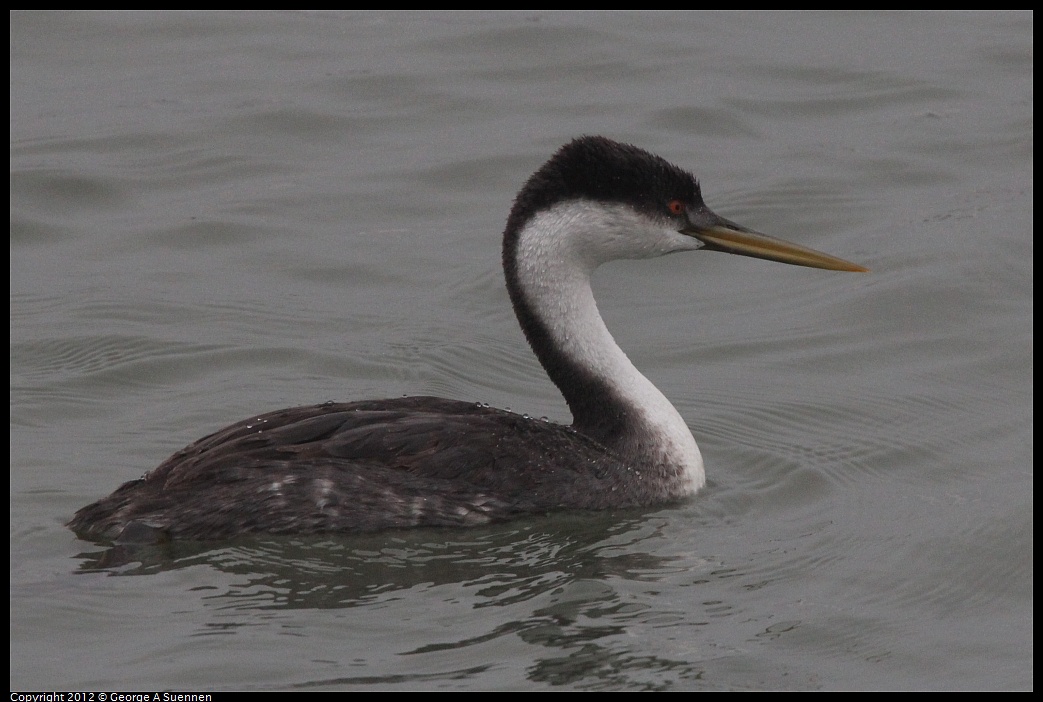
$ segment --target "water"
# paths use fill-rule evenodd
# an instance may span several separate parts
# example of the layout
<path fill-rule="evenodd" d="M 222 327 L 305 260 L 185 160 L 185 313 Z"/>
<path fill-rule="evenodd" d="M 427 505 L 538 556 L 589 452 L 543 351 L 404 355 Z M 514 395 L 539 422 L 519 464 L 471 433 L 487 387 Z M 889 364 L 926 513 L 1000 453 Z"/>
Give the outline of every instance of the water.
<path fill-rule="evenodd" d="M 11 22 L 11 689 L 1023 689 L 1032 688 L 1032 238 L 1032 14 L 250 13 L 15 13 Z M 516 188 L 563 142 L 586 132 L 637 143 L 697 172 L 711 208 L 743 224 L 868 265 L 870 275 L 836 274 L 707 253 L 612 265 L 596 279 L 600 306 L 622 347 L 677 405 L 702 447 L 710 484 L 691 502 L 657 510 L 537 517 L 491 528 L 313 539 L 263 539 L 117 553 L 77 540 L 62 524 L 74 512 L 209 431 L 262 410 L 330 400 L 436 393 L 568 422 L 568 412 L 526 348 L 510 313 L 498 269 L 499 233 Z"/>

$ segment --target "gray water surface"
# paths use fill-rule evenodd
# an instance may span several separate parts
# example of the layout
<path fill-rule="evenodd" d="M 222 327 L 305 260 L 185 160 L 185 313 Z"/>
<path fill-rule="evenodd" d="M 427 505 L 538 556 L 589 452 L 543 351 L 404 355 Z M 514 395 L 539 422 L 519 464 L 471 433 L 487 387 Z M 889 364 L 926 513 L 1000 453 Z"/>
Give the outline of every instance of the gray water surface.
<path fill-rule="evenodd" d="M 12 13 L 11 17 L 11 688 L 64 690 L 245 689 L 1028 689 L 1032 688 L 1033 420 L 1033 16 L 1029 13 L 156 13 Z M 560 144 L 591 132 L 633 142 L 696 172 L 710 207 L 739 223 L 867 265 L 871 275 L 838 274 L 707 253 L 611 264 L 596 279 L 599 304 L 619 343 L 685 416 L 704 453 L 710 484 L 689 502 L 656 510 L 543 516 L 483 529 L 307 539 L 256 539 L 118 553 L 79 540 L 62 525 L 75 510 L 150 469 L 192 440 L 253 413 L 316 402 L 425 393 L 478 401 L 568 423 L 568 410 L 529 352 L 509 308 L 499 269 L 499 235 L 516 189 Z"/>

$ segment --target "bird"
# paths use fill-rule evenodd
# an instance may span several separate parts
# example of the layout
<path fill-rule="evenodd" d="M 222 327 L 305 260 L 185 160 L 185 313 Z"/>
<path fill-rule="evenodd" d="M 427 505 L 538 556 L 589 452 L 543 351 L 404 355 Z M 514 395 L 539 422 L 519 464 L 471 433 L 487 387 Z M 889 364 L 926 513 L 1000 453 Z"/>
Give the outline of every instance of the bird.
<path fill-rule="evenodd" d="M 591 288 L 592 273 L 603 263 L 620 259 L 645 259 L 683 251 L 716 251 L 835 271 L 865 272 L 863 266 L 747 229 L 712 212 L 703 201 L 700 184 L 691 173 L 646 150 L 601 136 L 583 136 L 566 143 L 528 179 L 516 196 L 503 232 L 502 261 L 510 301 L 529 346 L 564 398 L 574 421 L 561 425 L 473 402 L 422 396 L 299 406 L 249 417 L 190 444 L 141 477 L 76 512 L 68 525 L 81 538 L 98 541 L 214 540 L 242 535 L 357 533 L 420 527 L 474 527 L 530 514 L 664 505 L 693 496 L 706 482 L 702 456 L 688 425 L 667 398 L 634 366 L 614 340 L 599 313 Z"/>

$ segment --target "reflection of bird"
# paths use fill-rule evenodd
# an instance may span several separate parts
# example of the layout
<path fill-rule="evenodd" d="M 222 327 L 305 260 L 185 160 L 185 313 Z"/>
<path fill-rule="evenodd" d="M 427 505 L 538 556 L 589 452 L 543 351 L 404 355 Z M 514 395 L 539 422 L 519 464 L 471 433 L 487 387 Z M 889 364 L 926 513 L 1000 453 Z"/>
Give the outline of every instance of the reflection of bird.
<path fill-rule="evenodd" d="M 860 266 L 745 229 L 712 213 L 703 202 L 698 182 L 691 174 L 641 149 L 599 137 L 583 137 L 564 146 L 529 179 L 516 198 L 504 233 L 503 262 L 510 299 L 529 344 L 572 410 L 573 425 L 561 426 L 468 402 L 422 397 L 325 404 L 272 412 L 234 424 L 179 451 L 152 472 L 77 512 L 69 526 L 81 535 L 99 539 L 217 538 L 244 533 L 293 533 L 348 532 L 429 525 L 476 525 L 522 513 L 568 508 L 593 509 L 663 503 L 695 493 L 704 483 L 703 459 L 686 423 L 667 399 L 632 364 L 615 343 L 598 312 L 591 290 L 591 273 L 601 264 L 615 259 L 655 257 L 679 251 L 713 250 L 832 270 L 865 271 Z"/>

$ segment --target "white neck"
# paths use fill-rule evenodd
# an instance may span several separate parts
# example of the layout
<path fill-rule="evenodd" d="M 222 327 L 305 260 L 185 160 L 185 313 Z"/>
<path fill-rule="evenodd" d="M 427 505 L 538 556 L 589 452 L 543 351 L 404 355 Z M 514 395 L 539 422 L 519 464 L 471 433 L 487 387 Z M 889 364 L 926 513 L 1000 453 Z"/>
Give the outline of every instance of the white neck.
<path fill-rule="evenodd" d="M 518 284 L 531 313 L 540 321 L 568 369 L 595 380 L 607 390 L 604 404 L 620 409 L 626 416 L 627 425 L 619 442 L 628 458 L 649 468 L 660 467 L 677 483 L 671 490 L 681 495 L 693 493 L 705 483 L 702 457 L 687 424 L 665 396 L 641 374 L 615 342 L 598 311 L 591 287 L 591 274 L 601 263 L 622 258 L 647 258 L 681 250 L 700 249 L 699 241 L 680 234 L 665 223 L 655 226 L 628 207 L 569 201 L 537 214 L 520 230 L 515 257 Z M 551 375 L 572 407 L 573 401 L 565 381 Z M 541 361 L 546 360 L 533 342 Z"/>

